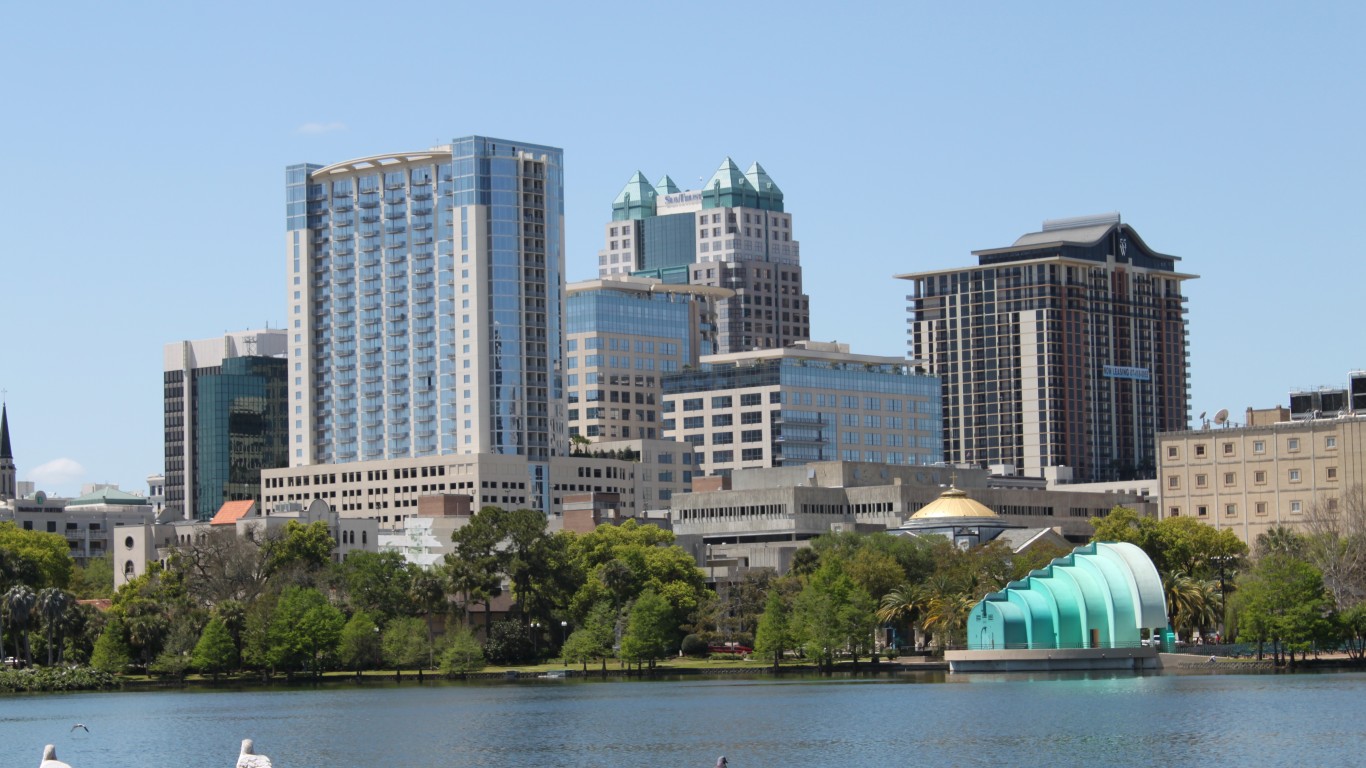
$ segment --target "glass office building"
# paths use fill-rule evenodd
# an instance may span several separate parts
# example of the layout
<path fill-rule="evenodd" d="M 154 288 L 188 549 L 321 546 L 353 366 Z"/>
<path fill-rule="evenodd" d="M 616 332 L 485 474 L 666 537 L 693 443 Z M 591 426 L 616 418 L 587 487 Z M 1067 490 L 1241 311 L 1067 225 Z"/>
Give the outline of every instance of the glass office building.
<path fill-rule="evenodd" d="M 194 517 L 200 520 L 210 519 L 226 501 L 260 500 L 260 474 L 262 470 L 286 466 L 288 431 L 286 361 L 282 358 L 252 356 L 225 359 L 218 371 L 198 375 L 195 425 L 196 459 L 196 485 Z"/>
<path fill-rule="evenodd" d="M 379 155 L 325 166 L 301 164 L 286 169 L 289 330 L 290 461 L 293 465 L 342 463 L 451 454 L 487 453 L 525 456 L 531 460 L 538 499 L 543 499 L 547 460 L 566 451 L 563 379 L 563 217 L 562 150 L 552 147 L 473 135 L 423 152 Z"/>
<path fill-rule="evenodd" d="M 592 440 L 658 438 L 662 375 L 698 364 L 700 356 L 715 353 L 716 303 L 733 295 L 731 291 L 714 287 L 667 284 L 639 277 L 620 277 L 571 284 L 568 289 L 567 308 L 566 372 L 569 433 Z"/>
<path fill-rule="evenodd" d="M 908 361 L 898 358 L 851 354 L 846 344 L 799 342 L 794 347 L 706 357 L 699 368 L 664 375 L 663 436 L 694 444 L 707 474 L 726 474 L 736 469 L 787 466 L 834 460 L 917 465 L 941 462 L 939 379 L 914 372 Z"/>

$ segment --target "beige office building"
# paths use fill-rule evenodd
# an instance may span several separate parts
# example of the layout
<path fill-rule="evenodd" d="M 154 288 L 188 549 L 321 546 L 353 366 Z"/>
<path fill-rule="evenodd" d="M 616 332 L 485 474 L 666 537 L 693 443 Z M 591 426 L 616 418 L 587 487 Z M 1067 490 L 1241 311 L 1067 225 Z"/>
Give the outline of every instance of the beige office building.
<path fill-rule="evenodd" d="M 266 507 L 283 502 L 325 501 L 344 518 L 375 518 L 381 531 L 394 532 L 402 530 L 406 519 L 418 514 L 419 500 L 428 496 L 454 494 L 470 496 L 473 509 L 496 505 L 505 509 L 534 508 L 535 463 L 522 456 L 479 454 L 418 457 L 338 464 L 280 468 L 262 471 L 262 496 Z M 682 469 L 694 465 L 690 446 L 669 441 L 649 440 L 622 445 L 636 450 L 635 460 L 572 456 L 555 458 L 550 465 L 550 515 L 562 516 L 564 497 L 569 494 L 598 493 L 620 494 L 620 508 L 629 515 L 687 489 L 684 472 L 661 473 L 659 466 Z"/>
<path fill-rule="evenodd" d="M 1162 517 L 1191 516 L 1218 528 L 1229 528 L 1251 546 L 1258 535 L 1276 526 L 1301 527 L 1314 509 L 1333 510 L 1341 507 L 1347 495 L 1366 483 L 1366 416 L 1290 421 L 1270 421 L 1263 412 L 1249 412 L 1246 426 L 1163 433 L 1158 437 L 1159 475 Z"/>

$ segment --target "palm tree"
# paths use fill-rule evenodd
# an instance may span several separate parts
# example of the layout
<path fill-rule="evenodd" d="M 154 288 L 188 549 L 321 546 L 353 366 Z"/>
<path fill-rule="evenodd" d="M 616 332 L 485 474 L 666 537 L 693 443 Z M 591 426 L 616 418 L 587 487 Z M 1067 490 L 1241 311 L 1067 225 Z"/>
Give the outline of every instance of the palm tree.
<path fill-rule="evenodd" d="M 52 666 L 53 660 L 54 632 L 61 640 L 61 630 L 67 613 L 74 602 L 70 593 L 55 587 L 51 587 L 41 590 L 36 597 L 36 606 L 44 619 L 45 633 L 47 648 L 47 665 Z M 59 641 L 58 646 L 58 661 L 61 661 L 62 649 Z"/>
<path fill-rule="evenodd" d="M 918 624 L 925 611 L 925 602 L 922 595 L 922 591 L 906 583 L 883 596 L 876 617 L 885 624 L 904 622 L 911 626 L 913 633 L 918 631 Z"/>
<path fill-rule="evenodd" d="M 1170 622 L 1173 628 L 1179 632 L 1183 629 L 1189 630 L 1211 625 L 1217 620 L 1217 589 L 1213 583 L 1197 580 L 1182 572 L 1175 572 L 1168 575 L 1163 582 Z"/>
<path fill-rule="evenodd" d="M 31 656 L 29 642 L 29 627 L 36 598 L 35 594 L 31 588 L 23 584 L 19 584 L 12 587 L 4 596 L 4 604 L 9 614 L 12 626 L 21 631 L 22 635 L 22 656 L 26 665 L 31 663 Z"/>

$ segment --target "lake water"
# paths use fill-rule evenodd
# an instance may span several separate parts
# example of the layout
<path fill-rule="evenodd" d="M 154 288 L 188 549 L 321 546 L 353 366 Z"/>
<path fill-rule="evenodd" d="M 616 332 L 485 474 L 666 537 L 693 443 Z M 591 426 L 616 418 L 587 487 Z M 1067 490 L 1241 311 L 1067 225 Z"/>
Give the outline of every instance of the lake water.
<path fill-rule="evenodd" d="M 255 690 L 236 692 L 176 691 L 0 697 L 0 766 L 37 766 L 44 743 L 56 743 L 59 758 L 77 768 L 226 768 L 234 765 L 242 738 L 252 738 L 278 768 L 409 766 L 424 768 L 476 766 L 625 766 L 710 768 L 723 753 L 733 768 L 956 766 L 1322 766 L 1355 765 L 1366 752 L 1366 734 L 1355 714 L 1366 697 L 1366 674 L 1240 675 L 952 675 L 928 673 L 879 679 L 691 679 L 639 682 L 556 680 L 486 683 Z M 90 731 L 70 730 L 79 721 Z"/>

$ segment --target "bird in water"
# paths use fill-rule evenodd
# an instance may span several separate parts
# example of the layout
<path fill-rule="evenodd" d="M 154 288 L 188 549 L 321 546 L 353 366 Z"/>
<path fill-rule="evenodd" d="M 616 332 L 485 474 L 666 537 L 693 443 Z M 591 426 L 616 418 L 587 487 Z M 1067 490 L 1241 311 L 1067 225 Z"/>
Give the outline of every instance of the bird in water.
<path fill-rule="evenodd" d="M 89 733 L 88 727 L 82 723 L 76 723 L 71 727 L 71 731 L 75 731 L 79 729 Z"/>
<path fill-rule="evenodd" d="M 253 741 L 250 739 L 243 739 L 241 752 L 235 768 L 272 768 L 272 764 L 269 758 L 263 755 L 258 755 L 254 753 Z"/>
<path fill-rule="evenodd" d="M 45 746 L 42 760 L 40 764 L 39 768 L 72 768 L 67 763 L 57 760 L 54 745 L 49 744 Z"/>
<path fill-rule="evenodd" d="M 728 764 L 725 756 L 720 756 L 717 760 L 715 768 L 727 768 Z"/>

